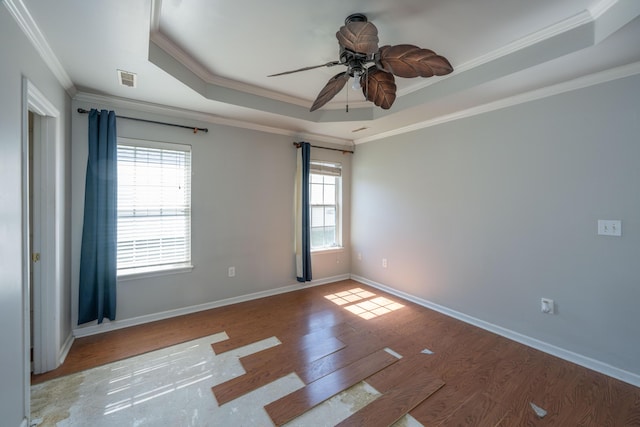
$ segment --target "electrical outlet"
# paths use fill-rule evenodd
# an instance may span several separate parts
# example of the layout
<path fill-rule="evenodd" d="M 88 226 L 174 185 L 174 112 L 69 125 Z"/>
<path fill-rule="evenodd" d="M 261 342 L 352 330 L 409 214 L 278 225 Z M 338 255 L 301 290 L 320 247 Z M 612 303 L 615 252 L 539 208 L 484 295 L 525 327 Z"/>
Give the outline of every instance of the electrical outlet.
<path fill-rule="evenodd" d="M 360 251 L 357 255 L 357 258 L 360 262 L 362 259 L 362 254 Z"/>
<path fill-rule="evenodd" d="M 382 266 L 383 268 L 387 268 L 388 266 L 388 262 L 386 258 L 383 258 L 382 261 Z"/>
<path fill-rule="evenodd" d="M 555 314 L 554 300 L 546 298 L 541 298 L 541 312 L 547 314 Z"/>
<path fill-rule="evenodd" d="M 228 268 L 228 277 L 235 277 L 236 274 L 235 267 L 234 268 L 233 266 Z"/>

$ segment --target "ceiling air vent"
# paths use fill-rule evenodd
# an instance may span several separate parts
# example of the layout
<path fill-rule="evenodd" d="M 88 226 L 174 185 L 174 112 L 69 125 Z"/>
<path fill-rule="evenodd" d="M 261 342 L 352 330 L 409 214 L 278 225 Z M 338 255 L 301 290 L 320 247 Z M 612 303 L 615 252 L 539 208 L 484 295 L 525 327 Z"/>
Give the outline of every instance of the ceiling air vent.
<path fill-rule="evenodd" d="M 118 76 L 118 80 L 119 82 L 122 86 L 131 87 L 136 87 L 137 83 L 137 75 L 134 73 L 129 72 L 117 69 Z"/>

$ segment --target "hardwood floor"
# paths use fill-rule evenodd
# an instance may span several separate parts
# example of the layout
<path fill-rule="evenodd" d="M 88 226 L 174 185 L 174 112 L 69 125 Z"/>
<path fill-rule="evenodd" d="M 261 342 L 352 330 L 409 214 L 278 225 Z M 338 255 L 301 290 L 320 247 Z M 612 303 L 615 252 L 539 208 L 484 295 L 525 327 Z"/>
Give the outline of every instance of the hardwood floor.
<path fill-rule="evenodd" d="M 398 361 L 396 357 L 383 350 L 379 350 L 352 364 L 333 372 L 310 383 L 305 387 L 265 406 L 267 412 L 275 424 L 279 426 L 301 415 L 308 410 L 335 395 L 337 391 L 345 390 L 381 370 Z"/>
<path fill-rule="evenodd" d="M 247 373 L 214 387 L 212 391 L 220 404 L 227 401 L 294 371 L 307 386 L 268 405 L 266 409 L 278 426 L 362 379 L 383 394 L 340 425 L 388 425 L 407 412 L 425 426 L 452 425 L 493 426 L 543 425 L 564 426 L 640 426 L 640 389 L 514 342 L 356 282 L 348 280 L 192 314 L 76 340 L 64 364 L 55 371 L 31 377 L 35 383 L 215 333 L 225 331 L 230 339 L 212 345 L 217 354 L 274 336 L 283 344 L 240 359 Z M 540 419 L 531 407 L 531 402 L 548 412 Z M 402 355 L 401 359 L 393 358 L 392 353 Z M 426 348 L 433 354 L 422 353 Z"/>

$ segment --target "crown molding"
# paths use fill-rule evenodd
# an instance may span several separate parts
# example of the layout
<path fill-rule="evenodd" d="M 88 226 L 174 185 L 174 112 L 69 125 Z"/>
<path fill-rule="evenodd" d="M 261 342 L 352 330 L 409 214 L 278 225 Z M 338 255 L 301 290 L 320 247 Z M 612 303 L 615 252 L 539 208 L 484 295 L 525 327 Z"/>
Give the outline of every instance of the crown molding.
<path fill-rule="evenodd" d="M 587 25 L 595 26 L 597 20 L 605 17 L 617 8 L 626 8 L 630 7 L 628 3 L 636 0 L 602 0 L 590 8 L 541 30 L 526 36 L 486 54 L 456 66 L 455 71 L 447 76 L 434 76 L 410 87 L 398 90 L 397 97 L 401 98 L 458 75 L 539 44 Z M 152 0 L 151 32 L 150 39 L 155 44 L 205 82 L 227 88 L 299 106 L 309 107 L 309 101 L 252 85 L 217 76 L 197 61 L 160 31 L 161 0 Z M 325 110 L 338 110 L 344 108 L 344 102 L 332 101 L 325 106 Z M 359 101 L 349 104 L 353 108 L 364 108 L 370 104 L 365 101 Z M 594 37 L 583 42 L 589 45 L 597 44 L 598 40 Z"/>
<path fill-rule="evenodd" d="M 593 18 L 595 20 L 599 19 L 602 15 L 618 3 L 619 3 L 619 0 L 603 0 L 589 8 L 589 11 Z"/>
<path fill-rule="evenodd" d="M 155 27 L 152 31 L 150 34 L 150 42 L 152 42 L 192 72 L 205 83 L 221 86 L 226 88 L 283 102 L 308 108 L 311 106 L 311 102 L 304 99 L 288 95 L 275 91 L 244 83 L 231 79 L 221 77 L 214 74 L 178 46 L 168 37 Z M 324 109 L 331 109 L 335 110 L 344 108 L 344 103 L 335 101 L 327 104 Z M 371 105 L 365 101 L 350 102 L 351 108 L 365 108 Z"/>
<path fill-rule="evenodd" d="M 592 15 L 587 9 L 581 13 L 552 25 L 546 28 L 519 39 L 493 51 L 487 53 L 457 66 L 453 73 L 435 79 L 431 78 L 420 84 L 414 85 L 399 92 L 397 96 L 403 96 L 417 91 L 437 83 L 442 80 L 452 77 L 498 59 L 535 45 L 541 42 L 595 21 Z M 614 3 L 618 0 L 606 0 L 602 3 Z"/>
<path fill-rule="evenodd" d="M 150 42 L 152 42 L 176 60 L 182 64 L 204 82 L 251 94 L 308 108 L 311 106 L 311 101 L 293 96 L 288 95 L 275 91 L 244 83 L 231 79 L 221 77 L 216 75 L 197 61 L 190 55 L 172 41 L 171 39 L 161 32 L 160 25 L 160 21 L 162 5 L 162 0 L 151 0 L 151 6 L 150 29 Z M 327 110 L 344 108 L 343 103 L 334 101 L 327 104 L 323 108 Z M 360 101 L 349 104 L 353 108 L 365 108 L 370 106 L 368 102 L 364 101 Z"/>
<path fill-rule="evenodd" d="M 257 124 L 252 122 L 230 119 L 215 115 L 185 109 L 115 97 L 100 95 L 84 92 L 78 92 L 73 98 L 75 101 L 88 104 L 107 105 L 114 108 L 120 108 L 129 109 L 144 113 L 163 115 L 178 118 L 228 126 L 274 134 L 287 136 L 297 139 L 328 143 L 342 146 L 353 147 L 353 140 L 332 137 L 324 135 L 302 132 L 298 132 L 293 130 Z"/>
<path fill-rule="evenodd" d="M 151 0 L 150 19 L 150 33 L 153 33 L 159 31 L 160 16 L 161 12 L 162 4 L 162 0 Z"/>
<path fill-rule="evenodd" d="M 552 96 L 635 75 L 640 74 L 640 62 L 630 64 L 592 74 L 543 88 L 527 92 L 453 113 L 441 116 L 434 119 L 417 123 L 372 136 L 353 140 L 355 145 L 391 137 L 433 126 L 482 114 Z"/>
<path fill-rule="evenodd" d="M 397 96 L 401 97 L 420 90 L 456 75 L 509 55 L 585 25 L 589 25 L 596 24 L 598 20 L 606 16 L 607 13 L 614 11 L 614 7 L 623 6 L 628 6 L 637 0 L 602 0 L 590 8 L 575 15 L 515 41 L 493 51 L 456 66 L 454 72 L 448 75 L 439 77 L 433 77 L 423 81 L 423 82 L 405 89 L 398 91 Z M 598 41 L 595 36 L 590 45 L 596 45 Z M 618 24 L 619 28 L 627 22 L 619 22 Z"/>
<path fill-rule="evenodd" d="M 20 28 L 35 48 L 43 60 L 59 82 L 64 88 L 71 98 L 78 92 L 71 79 L 53 51 L 22 0 L 3 0 L 3 2 Z"/>

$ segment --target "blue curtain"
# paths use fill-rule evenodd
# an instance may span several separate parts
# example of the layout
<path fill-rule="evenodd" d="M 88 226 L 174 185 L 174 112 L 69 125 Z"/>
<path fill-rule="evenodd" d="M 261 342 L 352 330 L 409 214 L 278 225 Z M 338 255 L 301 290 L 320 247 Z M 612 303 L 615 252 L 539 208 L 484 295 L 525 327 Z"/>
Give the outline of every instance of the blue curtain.
<path fill-rule="evenodd" d="M 104 110 L 100 112 L 92 108 L 88 116 L 88 157 L 86 175 L 85 200 L 79 284 L 79 302 L 78 325 L 95 320 L 101 323 L 105 317 L 114 321 L 116 313 L 116 288 L 117 266 L 116 262 L 117 240 L 117 145 L 115 112 Z"/>
<path fill-rule="evenodd" d="M 312 281 L 311 262 L 310 235 L 310 202 L 309 193 L 310 189 L 309 185 L 310 153 L 311 147 L 309 143 L 303 142 L 300 145 L 300 152 L 298 156 L 296 182 L 296 258 L 297 280 L 300 282 Z"/>

